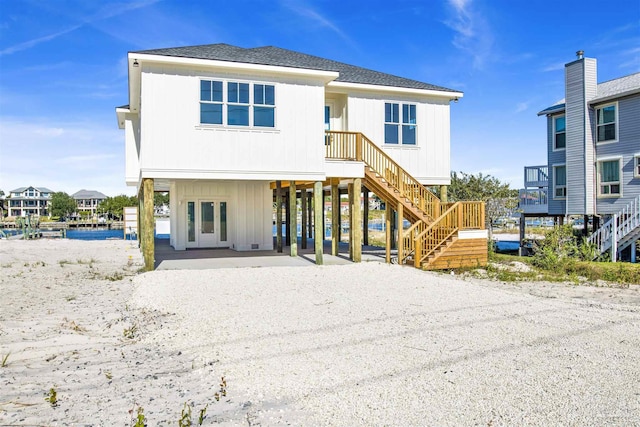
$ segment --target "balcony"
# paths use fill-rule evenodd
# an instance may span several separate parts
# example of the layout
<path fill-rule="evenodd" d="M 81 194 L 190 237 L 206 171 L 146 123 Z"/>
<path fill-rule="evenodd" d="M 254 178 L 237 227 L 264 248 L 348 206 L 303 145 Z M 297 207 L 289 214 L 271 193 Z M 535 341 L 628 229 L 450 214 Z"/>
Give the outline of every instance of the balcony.
<path fill-rule="evenodd" d="M 525 166 L 524 171 L 524 184 L 525 188 L 539 187 L 548 187 L 548 168 L 547 164 L 542 166 Z"/>
<path fill-rule="evenodd" d="M 524 166 L 524 182 L 525 188 L 519 191 L 519 208 L 526 214 L 548 214 L 548 187 L 549 183 L 548 174 L 548 166 L 544 165 L 540 166 Z"/>

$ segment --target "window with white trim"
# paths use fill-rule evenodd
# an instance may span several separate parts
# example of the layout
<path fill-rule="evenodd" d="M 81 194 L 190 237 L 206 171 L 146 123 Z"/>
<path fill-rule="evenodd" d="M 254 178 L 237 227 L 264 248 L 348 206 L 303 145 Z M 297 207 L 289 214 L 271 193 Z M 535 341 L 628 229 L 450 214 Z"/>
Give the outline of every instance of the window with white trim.
<path fill-rule="evenodd" d="M 611 160 L 606 160 L 598 161 L 597 165 L 598 177 L 598 192 L 599 196 L 617 196 L 621 195 L 621 183 L 620 179 L 621 173 L 621 159 L 613 159 Z"/>
<path fill-rule="evenodd" d="M 275 86 L 266 84 L 203 79 L 200 82 L 200 123 L 207 125 L 247 126 L 275 128 Z"/>
<path fill-rule="evenodd" d="M 554 198 L 558 199 L 562 198 L 566 198 L 567 191 L 566 186 L 566 166 L 564 165 L 553 166 L 554 174 Z"/>
<path fill-rule="evenodd" d="M 553 122 L 554 130 L 553 128 L 554 136 L 554 150 L 562 150 L 566 148 L 566 120 L 564 115 L 560 116 L 553 117 Z"/>
<path fill-rule="evenodd" d="M 634 176 L 640 178 L 640 154 L 639 154 L 634 157 Z"/>
<path fill-rule="evenodd" d="M 205 124 L 223 124 L 223 85 L 221 81 L 201 80 L 200 105 L 200 123 Z"/>
<path fill-rule="evenodd" d="M 617 139 L 617 106 L 615 103 L 609 105 L 603 106 L 596 109 L 596 140 L 598 143 L 605 142 L 615 142 Z"/>
<path fill-rule="evenodd" d="M 275 92 L 274 85 L 254 84 L 254 105 L 253 109 L 254 119 L 254 126 L 261 127 L 274 127 L 275 123 Z"/>
<path fill-rule="evenodd" d="M 416 145 L 416 132 L 417 128 L 416 111 L 416 105 L 411 104 L 385 103 L 385 119 L 384 124 L 385 144 L 391 144 Z M 400 106 L 402 115 L 400 118 Z"/>
<path fill-rule="evenodd" d="M 227 125 L 249 126 L 249 83 L 227 82 Z"/>

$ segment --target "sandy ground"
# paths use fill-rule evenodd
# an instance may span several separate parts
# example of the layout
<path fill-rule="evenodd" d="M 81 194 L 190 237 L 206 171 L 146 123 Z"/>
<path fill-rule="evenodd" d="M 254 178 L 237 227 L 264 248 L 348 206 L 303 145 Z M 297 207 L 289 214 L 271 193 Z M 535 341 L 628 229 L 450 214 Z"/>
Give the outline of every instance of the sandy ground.
<path fill-rule="evenodd" d="M 35 241 L 0 241 L 0 359 L 9 354 L 0 370 L 0 425 L 80 425 L 129 426 L 138 406 L 143 406 L 148 425 L 177 425 L 185 403 L 191 406 L 194 426 L 201 408 L 208 406 L 203 425 L 446 425 L 609 425 L 640 426 L 640 286 L 626 288 L 538 283 L 511 284 L 433 273 L 374 262 L 342 266 L 277 267 L 137 273 L 142 264 L 138 249 L 123 241 L 88 242 L 60 240 Z M 52 387 L 57 392 L 56 406 L 45 400 Z M 220 396 L 222 375 L 226 382 L 226 396 Z"/>

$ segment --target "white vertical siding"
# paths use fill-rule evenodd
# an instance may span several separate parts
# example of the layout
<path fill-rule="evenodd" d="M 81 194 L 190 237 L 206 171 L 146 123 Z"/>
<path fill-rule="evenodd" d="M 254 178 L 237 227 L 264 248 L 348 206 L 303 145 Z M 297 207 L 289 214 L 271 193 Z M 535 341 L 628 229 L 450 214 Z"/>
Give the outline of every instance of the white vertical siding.
<path fill-rule="evenodd" d="M 199 181 L 175 181 L 171 183 L 171 244 L 177 250 L 185 250 L 186 244 L 187 202 L 211 199 L 227 201 L 227 240 L 229 247 L 240 251 L 251 250 L 253 245 L 257 245 L 260 250 L 273 250 L 272 225 L 272 192 L 267 181 L 206 181 Z"/>
<path fill-rule="evenodd" d="M 277 76 L 233 76 L 202 70 L 196 72 L 183 70 L 176 67 L 144 66 L 141 87 L 142 147 L 140 165 L 144 176 L 172 178 L 233 179 L 296 179 L 323 179 L 324 149 L 322 144 L 323 122 L 324 88 L 322 82 L 310 80 L 285 81 Z M 272 83 L 276 86 L 276 129 L 259 128 L 199 126 L 199 94 L 201 77 Z"/>
<path fill-rule="evenodd" d="M 139 121 L 136 115 L 128 115 L 125 121 L 125 182 L 129 185 L 134 185 L 138 183 L 139 179 L 140 166 L 139 161 Z"/>
<path fill-rule="evenodd" d="M 448 100 L 399 97 L 383 97 L 379 95 L 349 94 L 348 103 L 348 130 L 362 132 L 375 143 L 418 180 L 427 185 L 450 184 L 450 113 Z M 416 146 L 390 145 L 384 145 L 384 114 L 385 102 L 416 104 L 417 137 Z"/>

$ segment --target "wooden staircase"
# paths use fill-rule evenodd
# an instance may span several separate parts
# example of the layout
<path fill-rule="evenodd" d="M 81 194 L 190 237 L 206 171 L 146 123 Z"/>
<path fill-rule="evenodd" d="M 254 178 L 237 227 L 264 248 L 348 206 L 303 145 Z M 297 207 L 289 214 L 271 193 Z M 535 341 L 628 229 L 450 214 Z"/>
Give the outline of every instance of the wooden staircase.
<path fill-rule="evenodd" d="M 611 256 L 611 260 L 615 262 L 618 258 L 619 252 L 623 250 L 640 239 L 640 196 L 638 196 L 616 214 L 615 214 L 588 238 L 588 241 L 595 244 L 599 255 L 604 253 L 610 250 Z"/>
<path fill-rule="evenodd" d="M 467 230 L 484 230 L 484 202 L 471 202 L 441 203 L 439 198 L 415 179 L 362 133 L 327 131 L 325 137 L 326 157 L 332 159 L 359 161 L 364 162 L 364 185 L 386 203 L 387 207 L 393 207 L 412 225 L 399 233 L 398 246 L 398 263 L 405 264 L 410 263 L 417 268 L 428 269 L 441 269 L 471 266 L 486 265 L 487 251 L 486 239 L 460 239 L 460 232 Z"/>

